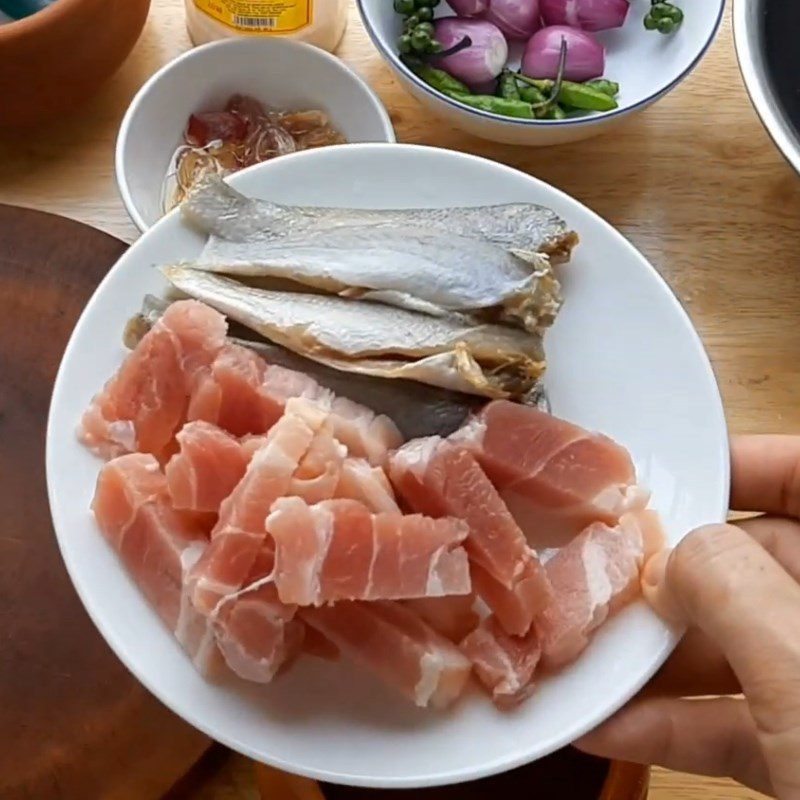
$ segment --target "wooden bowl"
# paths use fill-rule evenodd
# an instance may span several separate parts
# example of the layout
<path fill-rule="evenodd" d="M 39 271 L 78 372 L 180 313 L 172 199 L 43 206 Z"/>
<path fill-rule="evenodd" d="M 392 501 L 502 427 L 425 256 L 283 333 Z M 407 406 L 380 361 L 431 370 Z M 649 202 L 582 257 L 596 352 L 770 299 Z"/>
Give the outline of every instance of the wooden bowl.
<path fill-rule="evenodd" d="M 27 18 L 0 26 L 0 130 L 20 130 L 44 123 L 57 124 L 59 115 L 69 112 L 92 95 L 119 67 L 130 52 L 141 33 L 149 8 L 150 0 L 58 0 L 45 9 Z"/>

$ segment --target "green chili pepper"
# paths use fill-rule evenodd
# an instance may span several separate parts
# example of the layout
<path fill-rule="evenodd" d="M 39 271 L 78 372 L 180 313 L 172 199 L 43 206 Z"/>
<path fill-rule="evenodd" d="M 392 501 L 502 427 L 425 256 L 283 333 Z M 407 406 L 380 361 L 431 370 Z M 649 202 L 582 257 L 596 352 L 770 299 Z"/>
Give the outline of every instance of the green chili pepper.
<path fill-rule="evenodd" d="M 541 93 L 544 99 L 540 102 L 532 103 L 532 109 L 536 118 L 542 119 L 558 113 L 550 111 L 551 106 L 556 105 L 563 83 L 564 70 L 566 66 L 567 50 L 566 40 L 562 38 L 556 80 L 538 80 L 530 78 L 520 72 L 515 75 L 516 79 L 535 89 Z"/>
<path fill-rule="evenodd" d="M 517 74 L 517 79 L 535 88 L 545 95 L 549 94 L 553 90 L 555 83 L 552 79 L 533 79 L 521 74 Z"/>
<path fill-rule="evenodd" d="M 586 82 L 584 85 L 589 86 L 610 96 L 611 97 L 616 97 L 619 93 L 619 84 L 604 78 L 598 78 Z"/>
<path fill-rule="evenodd" d="M 511 100 L 521 100 L 521 95 L 515 77 L 510 71 L 504 70 L 501 74 L 499 81 L 498 89 L 500 97 Z"/>
<path fill-rule="evenodd" d="M 553 103 L 547 107 L 541 117 L 542 119 L 555 120 L 560 120 L 565 119 L 567 115 L 563 108 L 557 103 Z"/>
<path fill-rule="evenodd" d="M 443 70 L 432 67 L 426 64 L 422 64 L 405 58 L 404 61 L 409 68 L 426 83 L 433 88 L 445 94 L 470 94 L 469 88 L 464 84 Z"/>
<path fill-rule="evenodd" d="M 568 81 L 563 81 L 557 100 L 571 107 L 584 110 L 609 111 L 617 108 L 618 104 L 613 97 L 598 89 L 585 84 L 581 84 Z"/>
<path fill-rule="evenodd" d="M 531 104 L 520 100 L 509 99 L 487 95 L 475 95 L 452 92 L 447 92 L 448 96 L 471 107 L 491 113 L 514 118 L 533 119 L 534 115 Z"/>
<path fill-rule="evenodd" d="M 528 85 L 519 89 L 520 97 L 523 101 L 533 104 L 538 104 L 545 103 L 547 99 L 543 93 L 537 88 L 534 86 Z"/>
<path fill-rule="evenodd" d="M 563 80 L 556 100 L 570 107 L 583 110 L 610 111 L 619 107 L 610 91 L 619 89 L 618 85 L 610 81 L 604 81 L 604 86 L 609 92 L 604 91 L 588 82 L 583 84 Z M 555 88 L 554 81 L 547 79 L 533 79 L 521 75 L 517 78 L 526 83 L 543 95 L 545 100 L 550 97 Z M 527 99 L 524 94 L 522 99 Z"/>
<path fill-rule="evenodd" d="M 394 0 L 394 10 L 398 13 L 404 15 L 412 14 L 415 9 L 415 4 L 414 0 Z"/>

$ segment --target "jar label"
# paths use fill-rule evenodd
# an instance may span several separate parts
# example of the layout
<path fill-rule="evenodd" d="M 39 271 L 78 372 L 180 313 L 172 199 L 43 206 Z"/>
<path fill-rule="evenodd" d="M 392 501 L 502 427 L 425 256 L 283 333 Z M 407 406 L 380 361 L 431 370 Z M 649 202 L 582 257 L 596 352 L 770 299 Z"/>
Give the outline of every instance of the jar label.
<path fill-rule="evenodd" d="M 313 19 L 313 0 L 193 0 L 196 7 L 214 19 L 239 32 L 261 34 L 278 33 L 282 34 L 296 32 L 310 25 Z"/>

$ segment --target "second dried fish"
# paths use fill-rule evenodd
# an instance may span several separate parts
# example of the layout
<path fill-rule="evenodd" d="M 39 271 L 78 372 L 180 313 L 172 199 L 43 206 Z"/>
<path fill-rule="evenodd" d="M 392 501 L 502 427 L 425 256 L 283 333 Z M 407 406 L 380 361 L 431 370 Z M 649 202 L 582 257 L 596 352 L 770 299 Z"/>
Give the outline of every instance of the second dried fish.
<path fill-rule="evenodd" d="M 491 397 L 517 397 L 525 395 L 533 388 L 545 367 L 541 338 L 516 328 L 487 324 L 475 324 L 458 316 L 434 317 L 381 304 L 321 295 L 271 291 L 249 287 L 235 281 L 201 271 L 180 267 L 167 267 L 163 273 L 177 289 L 210 305 L 235 320 L 288 349 L 336 369 L 389 378 L 406 378 L 453 390 Z"/>

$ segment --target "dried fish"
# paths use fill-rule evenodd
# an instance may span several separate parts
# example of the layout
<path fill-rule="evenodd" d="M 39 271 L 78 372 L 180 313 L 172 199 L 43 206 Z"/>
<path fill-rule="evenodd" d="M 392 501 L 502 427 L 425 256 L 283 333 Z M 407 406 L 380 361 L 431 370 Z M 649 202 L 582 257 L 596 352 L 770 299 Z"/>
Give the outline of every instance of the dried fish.
<path fill-rule="evenodd" d="M 460 315 L 434 317 L 391 306 L 324 295 L 283 292 L 254 288 L 230 279 L 184 267 L 166 267 L 163 271 L 169 281 L 179 290 L 206 303 L 271 340 L 295 352 L 336 369 L 387 378 L 407 378 L 448 389 L 491 397 L 520 397 L 530 391 L 544 371 L 545 363 L 541 337 L 513 327 L 490 324 L 478 324 Z"/>
<path fill-rule="evenodd" d="M 230 241 L 213 236 L 191 267 L 228 275 L 282 278 L 339 295 L 378 301 L 439 316 L 448 311 L 479 314 L 485 319 L 507 321 L 533 331 L 542 331 L 551 325 L 561 305 L 560 287 L 546 257 L 536 253 L 527 261 L 490 242 L 423 228 L 406 229 L 392 224 L 379 223 L 358 225 L 328 225 L 311 228 L 297 239 Z"/>
<path fill-rule="evenodd" d="M 186 220 L 201 230 L 224 239 L 240 242 L 258 238 L 266 241 L 298 237 L 313 228 L 324 226 L 347 226 L 369 224 L 387 224 L 411 231 L 420 228 L 431 229 L 458 236 L 483 239 L 518 255 L 531 259 L 536 253 L 548 255 L 554 264 L 567 261 L 579 238 L 554 211 L 541 205 L 520 203 L 475 207 L 429 208 L 386 210 L 378 209 L 366 210 L 319 207 L 292 207 L 246 197 L 233 189 L 217 176 L 210 174 L 182 204 L 182 212 Z"/>

